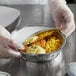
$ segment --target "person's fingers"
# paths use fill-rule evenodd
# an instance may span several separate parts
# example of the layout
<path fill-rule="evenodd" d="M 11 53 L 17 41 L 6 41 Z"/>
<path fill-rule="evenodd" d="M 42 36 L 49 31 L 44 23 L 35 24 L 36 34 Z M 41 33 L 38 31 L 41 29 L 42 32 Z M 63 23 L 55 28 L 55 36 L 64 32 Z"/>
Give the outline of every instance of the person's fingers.
<path fill-rule="evenodd" d="M 9 39 L 4 36 L 0 36 L 0 42 L 5 43 L 3 44 L 7 44 L 7 43 Z"/>
<path fill-rule="evenodd" d="M 24 46 L 22 44 L 18 43 L 17 42 L 12 40 L 13 39 L 10 39 L 8 45 L 11 49 L 12 48 L 17 51 L 20 50 L 24 49 Z"/>
<path fill-rule="evenodd" d="M 74 25 L 69 29 L 68 29 L 66 37 L 68 37 L 70 34 L 71 36 L 71 34 L 75 29 L 75 25 Z"/>
<path fill-rule="evenodd" d="M 9 48 L 11 47 L 8 47 L 4 44 L 0 44 L 0 58 L 5 58 L 14 57 L 18 57 L 16 58 L 21 57 L 21 53 L 17 51 L 14 51 L 16 50 Z"/>
<path fill-rule="evenodd" d="M 60 19 L 56 19 L 55 24 L 56 28 L 60 28 L 61 26 L 61 20 Z"/>
<path fill-rule="evenodd" d="M 55 1 L 51 2 L 51 11 L 52 17 L 55 22 L 55 24 L 56 28 L 60 29 L 63 33 L 64 34 L 68 37 L 75 29 L 75 27 L 74 16 L 70 8 L 65 4 L 62 4 L 64 3 L 59 1 L 53 0 Z M 61 1 L 62 1 L 63 0 L 61 0 Z"/>
<path fill-rule="evenodd" d="M 0 36 L 0 42 L 9 46 L 11 46 L 9 47 L 16 49 L 14 48 L 20 49 L 24 49 L 24 46 L 22 44 L 18 43 L 15 41 L 11 39 L 7 38 L 3 36 Z"/>
<path fill-rule="evenodd" d="M 9 37 L 11 36 L 9 31 L 8 31 L 3 27 L 0 25 L 0 36 L 3 36 L 7 38 L 11 38 Z"/>
<path fill-rule="evenodd" d="M 57 28 L 61 30 L 63 34 L 65 34 L 67 38 L 75 29 L 75 27 L 74 16 L 72 12 L 68 7 L 69 6 L 64 6 L 67 8 L 63 8 L 63 9 L 60 14 L 63 16 L 61 17 L 56 17 L 59 19 L 56 20 L 56 24 Z"/>
<path fill-rule="evenodd" d="M 73 14 L 69 8 L 67 8 L 67 11 L 66 9 L 63 15 L 65 20 L 65 23 L 63 25 L 62 29 L 61 29 L 64 34 L 68 37 L 75 29 L 75 28 L 74 15 Z"/>
<path fill-rule="evenodd" d="M 61 25 L 65 25 L 66 20 L 65 20 L 64 16 L 65 18 L 64 13 L 65 13 L 64 8 L 59 8 L 59 9 L 55 11 L 54 17 L 53 20 L 54 18 L 56 28 L 60 29 L 64 27 Z M 59 12 L 56 12 L 57 11 Z"/>
<path fill-rule="evenodd" d="M 70 27 L 65 30 L 66 29 L 63 29 L 61 30 L 63 34 L 65 34 L 67 38 L 75 29 L 75 24 L 71 24 Z M 69 25 L 70 24 L 65 25 L 68 27 Z"/>
<path fill-rule="evenodd" d="M 14 40 L 14 44 L 17 48 L 22 49 L 24 49 L 24 45 L 19 43 L 15 41 Z"/>
<path fill-rule="evenodd" d="M 5 45 L 1 44 L 0 45 L 0 58 L 8 58 L 12 56 L 10 55 L 8 50 L 9 50 Z"/>
<path fill-rule="evenodd" d="M 17 58 L 21 57 L 21 53 L 17 51 L 15 51 L 11 49 L 9 49 L 8 52 L 9 52 L 9 56 L 12 57 L 17 57 Z"/>

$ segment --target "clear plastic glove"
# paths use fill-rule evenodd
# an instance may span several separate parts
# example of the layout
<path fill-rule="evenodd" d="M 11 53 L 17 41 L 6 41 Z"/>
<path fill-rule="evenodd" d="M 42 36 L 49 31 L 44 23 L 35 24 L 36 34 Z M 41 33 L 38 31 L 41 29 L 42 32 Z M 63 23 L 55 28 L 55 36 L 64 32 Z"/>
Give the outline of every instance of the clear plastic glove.
<path fill-rule="evenodd" d="M 56 27 L 62 31 L 62 33 L 66 35 L 67 38 L 75 29 L 74 15 L 73 14 L 69 7 L 67 6 L 65 0 L 49 0 L 49 4 L 51 11 L 53 19 L 55 22 Z"/>
<path fill-rule="evenodd" d="M 20 50 L 24 48 L 24 47 L 20 45 L 11 39 L 10 38 L 10 34 L 6 29 L 1 26 L 0 27 L 0 58 L 4 58 L 13 57 L 20 57 L 21 55 L 19 51 Z"/>

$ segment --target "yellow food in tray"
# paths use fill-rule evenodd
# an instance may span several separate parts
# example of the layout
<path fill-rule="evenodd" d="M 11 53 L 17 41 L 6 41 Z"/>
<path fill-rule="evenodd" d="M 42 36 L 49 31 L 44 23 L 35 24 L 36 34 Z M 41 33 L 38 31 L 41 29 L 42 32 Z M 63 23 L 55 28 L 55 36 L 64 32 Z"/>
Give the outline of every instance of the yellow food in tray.
<path fill-rule="evenodd" d="M 51 37 L 51 38 L 47 40 L 45 48 L 47 53 L 50 52 L 54 51 L 55 50 L 60 47 L 61 43 L 60 39 L 58 39 L 55 37 Z"/>
<path fill-rule="evenodd" d="M 38 39 L 38 36 L 33 36 L 25 40 L 24 44 L 23 42 L 24 46 L 25 46 L 34 42 Z"/>
<path fill-rule="evenodd" d="M 50 53 L 57 50 L 59 48 L 60 48 L 63 42 L 63 38 L 59 32 L 57 30 L 53 29 L 54 30 L 50 30 L 39 32 L 25 40 L 23 44 L 24 44 L 25 47 L 24 52 L 28 53 L 39 54 L 45 54 L 50 52 Z"/>
<path fill-rule="evenodd" d="M 45 54 L 46 53 L 44 48 L 40 47 L 42 46 L 35 45 L 31 45 L 33 46 L 29 46 L 27 50 L 27 53 L 31 53 L 38 54 Z"/>

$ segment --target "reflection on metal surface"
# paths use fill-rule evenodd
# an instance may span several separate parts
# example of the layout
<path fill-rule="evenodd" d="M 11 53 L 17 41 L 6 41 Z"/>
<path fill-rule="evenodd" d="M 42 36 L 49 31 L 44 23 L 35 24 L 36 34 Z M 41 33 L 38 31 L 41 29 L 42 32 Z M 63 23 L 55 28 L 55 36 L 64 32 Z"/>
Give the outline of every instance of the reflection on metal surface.
<path fill-rule="evenodd" d="M 11 76 L 9 73 L 0 71 L 0 76 Z"/>
<path fill-rule="evenodd" d="M 40 73 L 40 76 L 64 76 L 65 72 L 65 62 L 64 61 L 62 51 L 56 58 L 50 61 L 42 63 L 37 63 L 27 62 L 26 67 L 28 71 L 26 72 L 31 73 L 33 73 L 33 76 L 37 73 L 38 75 L 36 76 L 39 76 Z"/>

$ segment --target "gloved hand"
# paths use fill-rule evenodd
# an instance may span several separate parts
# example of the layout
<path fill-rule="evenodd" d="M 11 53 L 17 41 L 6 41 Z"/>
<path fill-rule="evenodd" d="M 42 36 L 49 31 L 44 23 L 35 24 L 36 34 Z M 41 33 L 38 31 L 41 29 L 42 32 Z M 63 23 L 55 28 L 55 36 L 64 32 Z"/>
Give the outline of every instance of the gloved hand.
<path fill-rule="evenodd" d="M 53 19 L 55 22 L 55 26 L 62 31 L 62 33 L 66 35 L 67 38 L 75 29 L 74 15 L 73 14 L 69 7 L 67 6 L 65 0 L 49 0 L 49 4 L 52 15 Z"/>
<path fill-rule="evenodd" d="M 1 26 L 0 27 L 0 58 L 4 58 L 13 57 L 20 57 L 21 55 L 19 51 L 20 50 L 24 48 L 24 47 L 20 45 L 14 41 L 10 38 L 10 34 L 6 29 Z"/>

